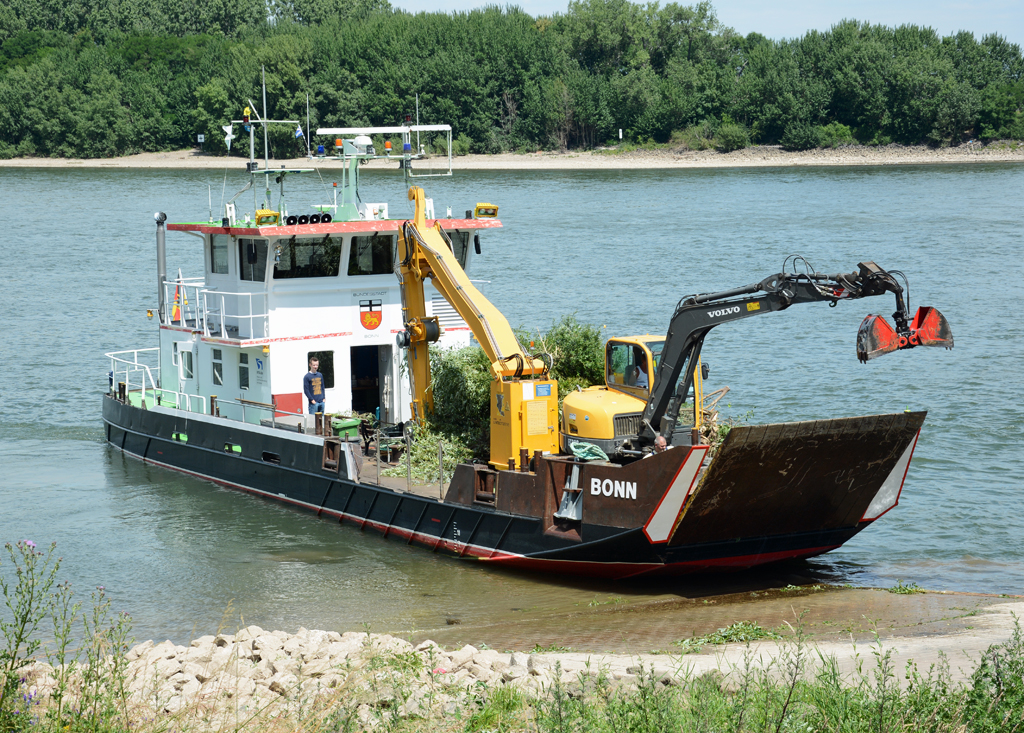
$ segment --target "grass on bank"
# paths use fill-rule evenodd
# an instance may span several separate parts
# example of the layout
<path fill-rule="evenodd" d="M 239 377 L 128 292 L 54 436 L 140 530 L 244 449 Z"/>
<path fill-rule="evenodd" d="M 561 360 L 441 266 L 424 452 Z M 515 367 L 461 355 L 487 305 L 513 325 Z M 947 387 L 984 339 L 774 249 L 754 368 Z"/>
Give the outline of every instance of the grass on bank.
<path fill-rule="evenodd" d="M 681 658 L 670 672 L 640 665 L 631 678 L 617 680 L 599 668 L 567 676 L 556 663 L 550 683 L 536 693 L 516 683 L 449 685 L 429 653 L 378 653 L 359 667 L 339 666 L 336 671 L 345 678 L 337 688 L 303 698 L 297 687 L 252 710 L 216 713 L 199 693 L 173 713 L 131 695 L 124 654 L 130 641 L 130 617 L 110 614 L 110 603 L 102 591 L 92 597 L 92 608 L 82 607 L 66 583 L 56 583 L 60 560 L 27 541 L 6 545 L 9 562 L 0 567 L 0 583 L 6 612 L 0 625 L 0 732 L 100 733 L 221 731 L 339 733 L 374 730 L 420 732 L 535 731 L 539 733 L 693 731 L 841 731 L 917 731 L 983 733 L 1024 731 L 1024 635 L 1017 620 L 1009 640 L 984 652 L 968 681 L 954 681 L 947 659 L 921 673 L 911 662 L 900 674 L 889 651 L 878 641 L 851 676 L 842 675 L 836 659 L 815 654 L 798 629 L 782 643 L 779 655 L 768 661 L 755 657 L 749 646 L 742 663 L 730 669 L 698 675 Z M 48 697 L 36 695 L 28 680 L 32 659 L 46 659 L 55 665 L 56 686 Z M 715 633 L 715 643 L 771 636 L 755 624 L 738 624 Z"/>

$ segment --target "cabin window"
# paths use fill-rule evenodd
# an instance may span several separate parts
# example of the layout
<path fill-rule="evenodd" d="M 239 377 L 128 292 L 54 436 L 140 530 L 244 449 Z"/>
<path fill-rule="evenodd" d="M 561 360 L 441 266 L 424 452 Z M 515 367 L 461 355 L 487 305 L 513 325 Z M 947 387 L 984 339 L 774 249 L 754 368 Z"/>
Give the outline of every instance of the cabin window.
<path fill-rule="evenodd" d="M 213 384 L 217 386 L 223 385 L 223 374 L 222 351 L 221 349 L 212 349 L 212 368 Z"/>
<path fill-rule="evenodd" d="M 649 389 L 651 382 L 650 374 L 651 369 L 643 350 L 639 345 L 617 342 L 609 342 L 607 349 L 607 383 L 625 386 Z"/>
<path fill-rule="evenodd" d="M 322 238 L 292 239 L 279 242 L 275 247 L 274 279 L 325 277 L 336 277 L 340 272 L 341 240 L 327 236 Z"/>
<path fill-rule="evenodd" d="M 334 351 L 316 351 L 308 353 L 307 363 L 313 359 L 318 359 L 318 372 L 323 375 L 325 389 L 329 389 L 334 388 L 335 384 L 334 361 Z"/>
<path fill-rule="evenodd" d="M 179 364 L 181 372 L 181 378 L 186 379 L 192 379 L 194 375 L 193 366 L 193 356 L 191 350 L 179 350 Z"/>
<path fill-rule="evenodd" d="M 348 275 L 353 276 L 362 275 L 393 274 L 393 258 L 395 242 L 394 236 L 388 235 L 375 234 L 371 236 L 357 236 L 352 238 L 348 268 Z"/>
<path fill-rule="evenodd" d="M 214 234 L 211 239 L 211 272 L 215 274 L 228 274 L 229 270 L 229 252 L 230 236 L 221 234 Z"/>
<path fill-rule="evenodd" d="M 471 236 L 469 232 L 463 232 L 453 231 L 455 232 L 447 232 L 451 240 L 454 254 L 463 270 L 466 266 L 467 254 L 469 249 Z"/>
<path fill-rule="evenodd" d="M 267 239 L 248 239 L 238 238 L 240 280 L 244 281 L 265 282 L 267 254 Z"/>
<path fill-rule="evenodd" d="M 244 353 L 239 353 L 239 386 L 241 390 L 249 390 L 249 377 L 248 354 Z"/>

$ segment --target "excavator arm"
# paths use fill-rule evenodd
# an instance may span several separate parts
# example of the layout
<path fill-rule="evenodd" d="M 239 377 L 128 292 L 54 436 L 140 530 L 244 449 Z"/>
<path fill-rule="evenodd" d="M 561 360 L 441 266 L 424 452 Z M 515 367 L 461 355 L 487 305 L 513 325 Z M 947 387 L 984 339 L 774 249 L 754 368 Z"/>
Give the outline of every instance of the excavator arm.
<path fill-rule="evenodd" d="M 424 189 L 414 186 L 409 189 L 409 199 L 415 203 L 414 219 L 404 223 L 400 231 L 396 271 L 401 287 L 405 331 L 400 337 L 400 345 L 408 348 L 413 397 L 413 416 L 417 421 L 432 409 L 428 344 L 439 339 L 440 329 L 437 319 L 426 316 L 424 281 L 430 277 L 434 286 L 466 322 L 488 358 L 492 375 L 498 380 L 546 375 L 550 365 L 544 360 L 526 354 L 505 317 L 474 286 L 454 255 L 450 241 L 438 225 L 429 228 L 426 223 Z"/>
<path fill-rule="evenodd" d="M 935 309 L 922 306 L 910 320 L 904 296 L 905 289 L 896 276 L 903 276 L 898 272 L 887 272 L 872 262 L 859 263 L 857 272 L 828 275 L 816 272 L 808 266 L 805 272 L 780 272 L 752 285 L 715 293 L 690 295 L 680 300 L 673 314 L 650 395 L 641 420 L 640 444 L 650 444 L 659 433 L 671 442 L 681 407 L 691 388 L 705 337 L 715 326 L 757 315 L 784 310 L 794 304 L 824 302 L 834 306 L 841 300 L 851 300 L 892 292 L 896 297 L 895 330 L 881 316 L 869 315 L 862 321 L 857 338 L 857 357 L 863 362 L 892 351 L 911 348 L 920 345 L 953 347 L 953 337 L 946 319 Z"/>

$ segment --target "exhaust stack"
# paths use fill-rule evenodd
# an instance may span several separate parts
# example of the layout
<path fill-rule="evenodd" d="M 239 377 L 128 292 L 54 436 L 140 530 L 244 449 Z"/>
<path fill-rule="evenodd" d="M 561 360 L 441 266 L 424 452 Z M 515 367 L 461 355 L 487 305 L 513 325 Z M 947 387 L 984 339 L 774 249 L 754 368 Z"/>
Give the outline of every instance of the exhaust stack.
<path fill-rule="evenodd" d="M 153 215 L 156 222 L 157 265 L 158 285 L 158 311 L 160 324 L 167 323 L 165 283 L 167 279 L 166 268 L 165 224 L 167 216 L 162 212 L 157 212 Z"/>

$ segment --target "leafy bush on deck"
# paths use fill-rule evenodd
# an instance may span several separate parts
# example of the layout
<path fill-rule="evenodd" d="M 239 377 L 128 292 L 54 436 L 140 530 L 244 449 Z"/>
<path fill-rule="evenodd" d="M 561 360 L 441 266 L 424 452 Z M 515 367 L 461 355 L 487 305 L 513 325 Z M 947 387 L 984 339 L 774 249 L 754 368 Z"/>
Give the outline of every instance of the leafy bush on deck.
<path fill-rule="evenodd" d="M 434 411 L 427 419 L 423 433 L 432 442 L 433 452 L 422 453 L 424 464 L 431 464 L 436 475 L 436 440 L 443 439 L 456 450 L 464 450 L 471 456 L 485 461 L 489 456 L 490 391 L 491 376 L 487 357 L 479 346 L 471 346 L 458 349 L 431 348 L 430 352 Z M 543 352 L 550 354 L 553 361 L 552 376 L 559 381 L 559 400 L 578 386 L 585 387 L 603 382 L 604 365 L 603 336 L 596 326 L 581 322 L 572 314 L 555 321 L 547 332 L 531 335 L 521 329 L 517 334 L 525 350 L 532 354 Z M 418 453 L 413 450 L 414 473 Z"/>

